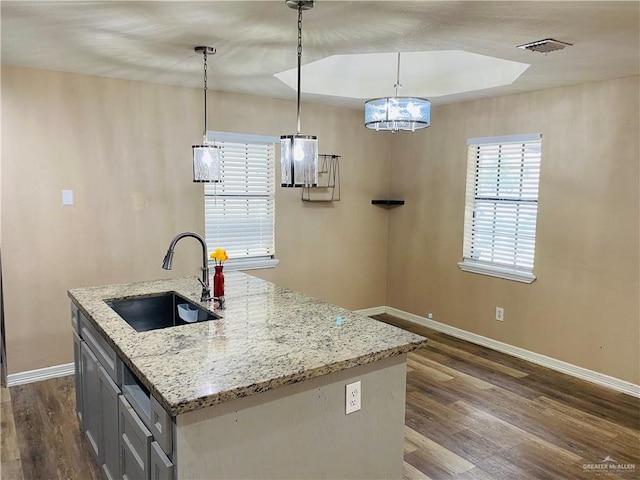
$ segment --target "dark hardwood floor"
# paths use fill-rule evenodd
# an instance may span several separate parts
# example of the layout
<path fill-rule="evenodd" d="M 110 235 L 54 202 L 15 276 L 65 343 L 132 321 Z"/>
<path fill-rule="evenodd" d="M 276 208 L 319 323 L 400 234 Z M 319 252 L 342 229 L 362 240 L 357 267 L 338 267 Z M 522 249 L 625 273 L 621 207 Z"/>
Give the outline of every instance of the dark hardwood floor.
<path fill-rule="evenodd" d="M 0 454 L 0 478 L 16 480 L 23 480 L 22 469 L 19 450 L 17 442 L 16 431 L 9 390 L 3 386 L 0 390 L 1 399 L 0 408 L 0 415 L 1 419 L 0 426 L 0 435 L 1 439 Z"/>
<path fill-rule="evenodd" d="M 409 355 L 405 425 L 405 478 L 458 479 L 595 479 L 602 478 L 640 479 L 640 399 L 592 384 L 558 372 L 386 315 L 373 317 L 430 338 L 427 347 Z M 609 456 L 613 461 L 602 462 Z"/>
<path fill-rule="evenodd" d="M 453 479 L 517 480 L 568 479 L 640 479 L 640 400 L 401 320 L 383 314 L 374 318 L 423 334 L 430 339 L 428 347 L 409 355 L 408 366 L 405 429 L 405 479 Z M 101 476 L 79 431 L 75 417 L 73 376 L 28 385 L 12 387 L 10 403 L 3 388 L 2 417 L 2 454 L 0 471 L 2 479 L 97 479 Z"/>
<path fill-rule="evenodd" d="M 3 457 L 2 462 L 2 479 L 24 478 L 24 480 L 49 479 L 64 479 L 95 480 L 104 478 L 93 460 L 89 445 L 80 433 L 75 412 L 75 391 L 73 376 L 59 378 L 10 388 L 11 404 L 16 427 L 17 444 L 19 449 L 23 477 L 13 477 L 5 475 Z"/>

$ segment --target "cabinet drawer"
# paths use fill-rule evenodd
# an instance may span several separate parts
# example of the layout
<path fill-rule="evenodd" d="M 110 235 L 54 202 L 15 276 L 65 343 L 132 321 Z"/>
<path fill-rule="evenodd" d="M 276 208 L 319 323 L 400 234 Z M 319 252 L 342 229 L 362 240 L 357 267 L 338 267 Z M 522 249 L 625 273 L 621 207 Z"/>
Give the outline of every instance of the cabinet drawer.
<path fill-rule="evenodd" d="M 116 361 L 117 357 L 115 352 L 108 344 L 104 338 L 100 335 L 96 329 L 84 315 L 82 312 L 78 312 L 81 337 L 91 348 L 111 378 L 117 383 Z"/>
<path fill-rule="evenodd" d="M 162 449 L 158 443 L 154 441 L 151 443 L 150 462 L 150 480 L 174 480 L 174 466 Z"/>
<path fill-rule="evenodd" d="M 150 429 L 155 439 L 164 452 L 171 455 L 172 449 L 172 440 L 173 434 L 172 430 L 173 424 L 171 417 L 158 402 L 153 395 L 150 395 Z"/>
<path fill-rule="evenodd" d="M 121 438 L 122 472 L 124 480 L 142 479 L 147 480 L 149 476 L 150 445 L 152 439 L 152 435 L 124 397 L 120 395 L 119 422 L 119 426 Z"/>
<path fill-rule="evenodd" d="M 78 316 L 78 308 L 72 301 L 71 306 L 71 319 L 72 327 L 75 333 L 79 333 Z"/>

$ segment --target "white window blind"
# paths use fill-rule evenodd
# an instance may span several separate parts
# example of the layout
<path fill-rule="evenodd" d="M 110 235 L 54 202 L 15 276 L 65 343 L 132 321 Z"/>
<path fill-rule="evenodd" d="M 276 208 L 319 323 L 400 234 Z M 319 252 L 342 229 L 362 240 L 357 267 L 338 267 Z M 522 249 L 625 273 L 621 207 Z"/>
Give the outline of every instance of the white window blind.
<path fill-rule="evenodd" d="M 205 234 L 208 251 L 212 252 L 217 248 L 224 248 L 230 258 L 228 265 L 240 264 L 241 268 L 261 260 L 270 260 L 274 255 L 275 187 L 275 143 L 278 138 L 216 132 L 209 132 L 208 139 L 213 141 L 221 150 L 221 184 L 205 184 Z"/>
<path fill-rule="evenodd" d="M 536 278 L 533 274 L 541 155 L 541 134 L 528 134 L 499 137 L 468 139 L 468 150 L 463 255 L 463 261 L 458 265 L 464 270 L 530 283 Z"/>

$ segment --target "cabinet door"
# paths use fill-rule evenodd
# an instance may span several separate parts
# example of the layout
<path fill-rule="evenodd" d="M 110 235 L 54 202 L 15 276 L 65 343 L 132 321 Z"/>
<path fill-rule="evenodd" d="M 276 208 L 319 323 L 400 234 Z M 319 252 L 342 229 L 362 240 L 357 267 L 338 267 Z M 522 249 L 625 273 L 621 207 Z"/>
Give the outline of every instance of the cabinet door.
<path fill-rule="evenodd" d="M 101 424 L 102 428 L 101 432 L 102 458 L 102 469 L 105 475 L 108 480 L 114 480 L 120 477 L 119 423 L 118 420 L 118 398 L 120 394 L 120 390 L 110 377 L 103 367 L 99 364 L 98 369 L 98 384 L 101 409 Z"/>
<path fill-rule="evenodd" d="M 151 442 L 150 461 L 150 480 L 174 480 L 174 470 L 172 462 L 169 459 L 158 443 L 158 442 Z"/>
<path fill-rule="evenodd" d="M 171 417 L 159 403 L 153 395 L 150 396 L 150 429 L 153 435 L 154 439 L 167 454 L 171 454 L 173 447 L 172 441 L 173 435 L 173 422 Z"/>
<path fill-rule="evenodd" d="M 100 443 L 101 435 L 101 428 L 100 401 L 98 385 L 98 362 L 96 357 L 85 342 L 81 342 L 81 360 L 82 382 L 82 416 L 85 433 L 97 461 L 101 465 L 101 447 Z"/>
<path fill-rule="evenodd" d="M 119 420 L 121 453 L 122 465 L 121 463 L 122 476 L 124 480 L 149 480 L 149 472 L 150 447 L 152 435 L 138 416 L 124 396 L 119 396 Z"/>
<path fill-rule="evenodd" d="M 82 392 L 83 390 L 82 380 L 81 343 L 82 341 L 75 331 L 73 334 L 74 350 L 75 395 L 76 403 L 76 412 L 79 423 L 79 427 L 81 431 L 84 431 L 82 414 L 83 410 Z"/>

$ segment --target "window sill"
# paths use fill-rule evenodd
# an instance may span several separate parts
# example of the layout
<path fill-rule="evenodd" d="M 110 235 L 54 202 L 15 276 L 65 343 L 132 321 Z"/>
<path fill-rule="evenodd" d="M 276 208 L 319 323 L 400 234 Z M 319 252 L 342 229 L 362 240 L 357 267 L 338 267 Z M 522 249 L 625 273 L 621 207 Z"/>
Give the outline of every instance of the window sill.
<path fill-rule="evenodd" d="M 536 276 L 533 273 L 506 267 L 491 265 L 467 260 L 458 263 L 459 268 L 464 271 L 467 272 L 491 276 L 529 284 L 536 280 Z"/>
<path fill-rule="evenodd" d="M 256 259 L 230 260 L 224 263 L 224 271 L 239 271 L 259 269 L 273 268 L 277 266 L 280 260 L 269 258 L 259 258 Z M 214 266 L 211 262 L 209 266 L 212 271 Z"/>

